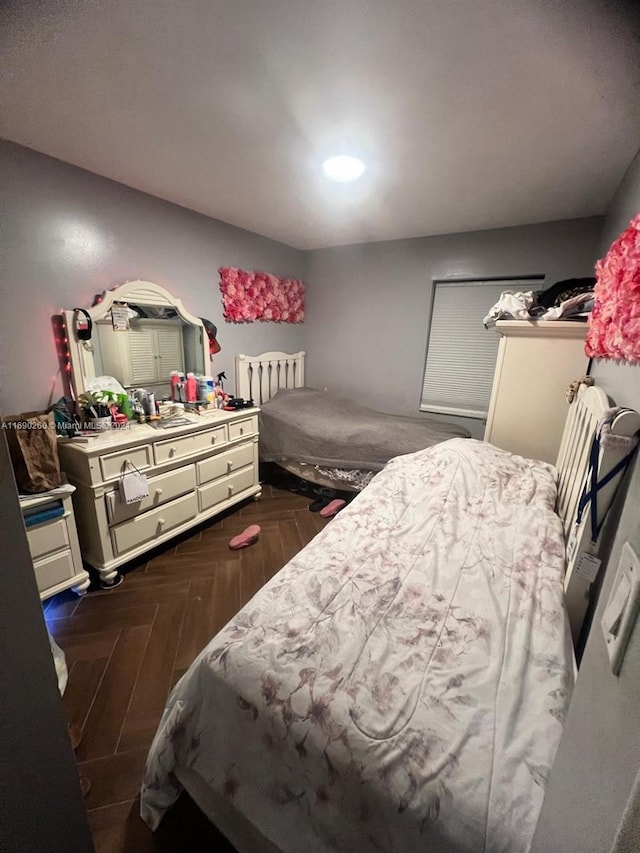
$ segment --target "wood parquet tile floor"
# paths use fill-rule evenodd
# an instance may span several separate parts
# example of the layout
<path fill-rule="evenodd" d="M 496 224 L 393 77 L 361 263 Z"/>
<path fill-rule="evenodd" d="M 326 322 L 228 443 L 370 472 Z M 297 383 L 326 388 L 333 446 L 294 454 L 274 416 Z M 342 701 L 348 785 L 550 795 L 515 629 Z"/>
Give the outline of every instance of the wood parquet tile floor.
<path fill-rule="evenodd" d="M 48 627 L 66 654 L 69 677 L 63 701 L 69 720 L 82 728 L 82 740 L 76 754 L 80 770 L 92 784 L 85 803 L 97 853 L 233 851 L 186 795 L 166 817 L 158 831 L 153 835 L 140 820 L 138 794 L 146 757 L 169 692 L 200 651 L 254 593 L 328 522 L 308 510 L 309 498 L 265 486 L 261 501 L 248 501 L 215 522 L 173 542 L 126 572 L 125 581 L 114 590 L 90 592 L 81 599 L 69 592 L 51 599 L 44 608 Z M 261 525 L 262 533 L 257 544 L 235 552 L 228 550 L 228 540 L 253 522 Z"/>

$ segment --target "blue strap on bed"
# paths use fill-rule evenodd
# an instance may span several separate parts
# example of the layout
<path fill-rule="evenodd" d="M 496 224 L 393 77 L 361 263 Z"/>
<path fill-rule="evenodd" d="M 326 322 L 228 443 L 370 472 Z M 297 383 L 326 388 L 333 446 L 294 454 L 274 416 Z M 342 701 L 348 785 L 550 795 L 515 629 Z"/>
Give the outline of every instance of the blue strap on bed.
<path fill-rule="evenodd" d="M 602 427 L 612 422 L 613 419 L 623 412 L 633 410 L 622 408 L 615 410 L 611 417 L 599 424 L 591 444 L 589 466 L 582 493 L 578 504 L 577 519 L 577 525 L 581 523 L 586 508 L 590 504 L 591 512 L 590 522 L 592 543 L 596 543 L 605 520 L 608 510 L 598 524 L 597 493 L 615 477 L 624 471 L 630 462 L 635 452 L 635 447 L 612 468 L 601 480 L 597 480 L 598 464 L 601 445 L 601 433 Z"/>

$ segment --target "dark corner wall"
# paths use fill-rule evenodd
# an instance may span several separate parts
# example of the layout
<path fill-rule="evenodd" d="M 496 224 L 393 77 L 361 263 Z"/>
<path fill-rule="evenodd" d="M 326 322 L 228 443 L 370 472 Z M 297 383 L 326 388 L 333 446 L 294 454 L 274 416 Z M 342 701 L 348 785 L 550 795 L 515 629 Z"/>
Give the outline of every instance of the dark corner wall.
<path fill-rule="evenodd" d="M 74 758 L 69 741 L 50 647 L 47 636 L 14 482 L 4 433 L 0 430 L 0 546 L 2 550 L 2 579 L 3 593 L 0 599 L 0 647 L 2 658 L 0 669 L 0 729 L 2 736 L 0 747 L 0 853 L 88 853 L 93 850 Z"/>
<path fill-rule="evenodd" d="M 213 362 L 216 373 L 224 369 L 231 384 L 234 376 L 234 356 L 238 353 L 256 354 L 268 350 L 294 351 L 303 348 L 304 325 L 277 323 L 227 324 L 222 317 L 218 270 L 219 266 L 237 266 L 295 278 L 304 278 L 305 260 L 303 252 L 166 202 L 14 144 L 0 140 L 0 183 L 3 197 L 0 212 L 1 251 L 0 289 L 0 408 L 7 414 L 44 408 L 62 392 L 50 317 L 64 308 L 89 307 L 95 294 L 128 280 L 143 279 L 156 282 L 183 300 L 186 309 L 197 316 L 207 317 L 217 325 L 222 349 Z"/>

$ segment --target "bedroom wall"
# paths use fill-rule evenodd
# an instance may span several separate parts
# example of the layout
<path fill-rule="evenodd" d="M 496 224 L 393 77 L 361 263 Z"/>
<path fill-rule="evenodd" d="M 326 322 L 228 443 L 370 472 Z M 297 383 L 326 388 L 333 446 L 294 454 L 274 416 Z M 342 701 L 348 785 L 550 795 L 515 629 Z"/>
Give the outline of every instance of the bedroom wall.
<path fill-rule="evenodd" d="M 589 853 L 615 853 L 639 849 L 640 841 L 640 802 L 634 783 L 640 770 L 640 621 L 636 623 L 619 677 L 610 672 L 600 622 L 624 542 L 628 540 L 640 555 L 640 458 L 637 454 L 633 469 L 626 478 L 628 490 L 623 505 L 612 510 L 607 538 L 612 544 L 606 575 L 558 753 L 552 772 L 531 853 L 556 853 L 561 850 Z M 605 254 L 610 244 L 640 209 L 640 151 L 616 193 L 603 227 L 599 247 L 600 256 Z M 600 361 L 595 363 L 592 372 L 597 381 L 618 404 L 640 409 L 640 366 L 625 366 Z M 635 826 L 635 843 L 627 847 L 611 846 L 626 806 L 628 821 Z"/>
<path fill-rule="evenodd" d="M 95 293 L 127 280 L 140 278 L 155 281 L 181 298 L 189 312 L 209 318 L 217 325 L 222 350 L 213 363 L 215 371 L 225 370 L 232 386 L 235 353 L 255 354 L 272 349 L 291 351 L 303 348 L 303 325 L 264 323 L 236 325 L 223 322 L 217 270 L 221 265 L 260 269 L 285 276 L 303 277 L 305 260 L 303 252 L 166 202 L 14 144 L 0 141 L 0 181 L 4 190 L 0 214 L 1 251 L 0 286 L 0 401 L 5 414 L 42 408 L 62 394 L 50 317 L 63 307 L 90 306 Z"/>
<path fill-rule="evenodd" d="M 308 381 L 312 385 L 350 393 L 360 402 L 385 411 L 417 416 L 426 354 L 427 331 L 433 279 L 456 277 L 483 278 L 545 273 L 548 284 L 567 277 L 592 275 L 602 223 L 600 216 L 582 219 L 459 234 L 349 246 L 310 252 L 307 276 L 309 287 L 305 338 L 308 355 Z M 485 429 L 480 421 L 469 422 L 481 438 Z"/>

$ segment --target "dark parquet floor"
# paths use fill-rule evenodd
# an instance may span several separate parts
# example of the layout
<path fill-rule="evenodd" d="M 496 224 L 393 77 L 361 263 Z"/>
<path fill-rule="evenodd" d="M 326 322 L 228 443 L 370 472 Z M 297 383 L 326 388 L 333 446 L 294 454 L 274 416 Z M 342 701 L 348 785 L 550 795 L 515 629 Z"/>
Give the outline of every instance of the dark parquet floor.
<path fill-rule="evenodd" d="M 149 832 L 138 816 L 138 794 L 146 756 L 169 692 L 200 651 L 253 594 L 327 523 L 316 513 L 308 512 L 309 498 L 265 486 L 261 501 L 246 503 L 216 522 L 176 541 L 127 572 L 123 583 L 113 591 L 91 591 L 82 599 L 68 592 L 47 602 L 46 617 L 49 629 L 65 653 L 70 676 L 63 700 L 69 720 L 82 729 L 82 740 L 76 754 L 80 770 L 92 783 L 85 803 L 97 853 L 121 853 L 231 851 L 230 847 L 185 795 L 173 809 L 155 834 Z M 239 551 L 228 551 L 228 539 L 253 523 L 261 524 L 262 533 L 257 544 Z"/>

